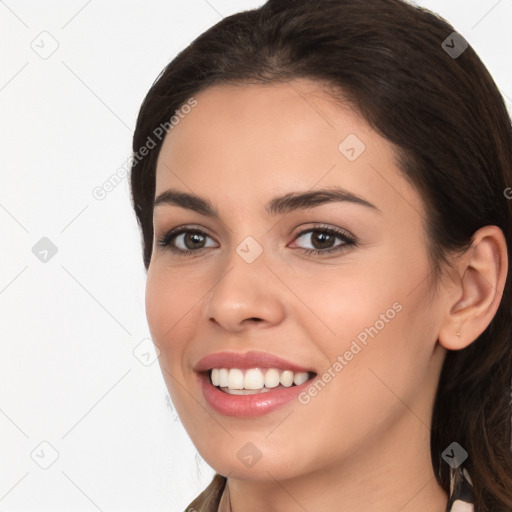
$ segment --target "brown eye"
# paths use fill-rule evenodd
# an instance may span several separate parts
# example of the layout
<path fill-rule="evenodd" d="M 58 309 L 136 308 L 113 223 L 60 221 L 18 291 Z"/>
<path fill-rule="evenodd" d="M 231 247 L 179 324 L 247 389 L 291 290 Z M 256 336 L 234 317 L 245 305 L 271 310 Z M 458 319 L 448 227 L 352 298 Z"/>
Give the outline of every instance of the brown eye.
<path fill-rule="evenodd" d="M 336 228 L 328 227 L 317 227 L 300 232 L 295 239 L 299 239 L 308 234 L 313 248 L 305 249 L 305 254 L 309 254 L 313 253 L 318 254 L 335 252 L 335 251 L 347 249 L 348 247 L 356 245 L 356 241 L 355 238 L 347 233 Z M 341 240 L 341 243 L 334 245 L 336 240 L 337 239 Z"/>
<path fill-rule="evenodd" d="M 164 235 L 158 242 L 158 246 L 169 250 L 174 253 L 185 255 L 200 251 L 205 248 L 205 241 L 210 237 L 203 231 L 195 229 L 190 229 L 182 228 L 178 230 L 172 230 Z"/>

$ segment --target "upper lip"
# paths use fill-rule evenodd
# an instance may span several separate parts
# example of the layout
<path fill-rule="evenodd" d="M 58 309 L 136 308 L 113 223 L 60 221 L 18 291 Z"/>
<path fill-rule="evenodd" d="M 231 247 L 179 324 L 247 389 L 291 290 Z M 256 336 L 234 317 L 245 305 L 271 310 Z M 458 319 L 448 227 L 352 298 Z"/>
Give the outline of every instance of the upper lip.
<path fill-rule="evenodd" d="M 210 354 L 204 357 L 197 362 L 194 368 L 195 372 L 200 372 L 207 371 L 214 368 L 237 368 L 241 369 L 258 368 L 273 368 L 298 372 L 314 371 L 269 353 L 256 351 L 251 351 L 242 353 L 225 351 Z"/>

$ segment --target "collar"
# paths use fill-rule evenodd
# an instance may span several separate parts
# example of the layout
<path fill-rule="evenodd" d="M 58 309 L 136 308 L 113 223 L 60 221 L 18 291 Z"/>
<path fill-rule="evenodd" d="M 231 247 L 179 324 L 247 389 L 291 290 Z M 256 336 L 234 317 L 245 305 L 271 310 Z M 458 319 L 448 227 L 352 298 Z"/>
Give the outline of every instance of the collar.
<path fill-rule="evenodd" d="M 474 499 L 472 481 L 466 469 L 459 465 L 459 468 L 450 470 L 450 495 L 447 507 L 446 512 L 474 512 Z"/>

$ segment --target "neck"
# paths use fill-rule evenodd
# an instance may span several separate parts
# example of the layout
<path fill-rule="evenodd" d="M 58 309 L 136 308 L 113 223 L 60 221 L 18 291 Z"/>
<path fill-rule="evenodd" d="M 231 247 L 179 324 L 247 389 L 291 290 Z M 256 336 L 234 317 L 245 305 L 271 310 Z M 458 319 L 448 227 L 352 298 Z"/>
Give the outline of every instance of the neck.
<path fill-rule="evenodd" d="M 449 496 L 438 484 L 433 471 L 430 452 L 430 430 L 413 414 L 408 410 L 399 422 L 387 431 L 386 436 L 368 440 L 363 447 L 344 459 L 342 463 L 284 480 L 279 480 L 271 476 L 272 470 L 268 471 L 269 479 L 264 481 L 239 480 L 228 477 L 227 488 L 231 504 L 231 512 L 254 512 L 264 510 L 271 512 L 318 512 L 328 510 L 341 510 L 345 512 L 367 512 L 372 509 L 381 512 L 445 512 Z"/>

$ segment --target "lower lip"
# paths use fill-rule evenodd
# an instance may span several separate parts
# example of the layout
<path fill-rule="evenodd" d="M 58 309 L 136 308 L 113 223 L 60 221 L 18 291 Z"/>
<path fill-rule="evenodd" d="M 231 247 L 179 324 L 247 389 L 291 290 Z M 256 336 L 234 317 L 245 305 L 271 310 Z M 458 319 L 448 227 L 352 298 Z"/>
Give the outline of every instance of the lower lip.
<path fill-rule="evenodd" d="M 197 376 L 199 376 L 203 393 L 205 398 L 209 405 L 219 413 L 227 416 L 240 417 L 249 417 L 260 416 L 271 412 L 283 405 L 296 399 L 300 393 L 310 386 L 314 378 L 307 381 L 300 385 L 282 388 L 258 394 L 238 395 L 232 395 L 221 391 L 211 383 L 208 373 L 202 373 Z"/>

